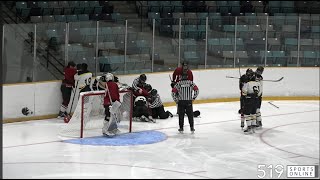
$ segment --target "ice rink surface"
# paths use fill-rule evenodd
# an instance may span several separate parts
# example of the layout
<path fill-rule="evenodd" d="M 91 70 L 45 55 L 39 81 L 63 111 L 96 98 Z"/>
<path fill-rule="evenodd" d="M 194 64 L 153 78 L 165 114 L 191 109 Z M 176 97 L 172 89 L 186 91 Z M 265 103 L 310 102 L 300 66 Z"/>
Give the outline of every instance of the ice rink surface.
<path fill-rule="evenodd" d="M 167 137 L 162 141 L 156 143 L 124 146 L 99 146 L 67 143 L 58 136 L 59 127 L 64 124 L 63 120 L 53 119 L 4 124 L 3 129 L 3 178 L 66 178 L 141 179 L 163 179 L 167 178 L 180 179 L 234 179 L 239 178 L 244 179 L 249 178 L 256 179 L 260 177 L 271 179 L 286 178 L 286 165 L 319 165 L 319 101 L 272 101 L 279 109 L 264 101 L 261 108 L 263 127 L 254 134 L 245 135 L 240 127 L 240 117 L 237 113 L 239 106 L 239 102 L 234 102 L 199 104 L 194 104 L 194 110 L 201 110 L 200 118 L 195 118 L 195 134 L 191 134 L 187 118 L 185 116 L 185 129 L 184 134 L 178 134 L 178 116 L 164 120 L 157 120 L 157 123 L 133 122 L 133 132 L 151 130 L 164 133 Z M 170 111 L 175 115 L 177 107 L 166 107 L 165 109 Z M 265 171 L 265 176 L 261 170 Z"/>

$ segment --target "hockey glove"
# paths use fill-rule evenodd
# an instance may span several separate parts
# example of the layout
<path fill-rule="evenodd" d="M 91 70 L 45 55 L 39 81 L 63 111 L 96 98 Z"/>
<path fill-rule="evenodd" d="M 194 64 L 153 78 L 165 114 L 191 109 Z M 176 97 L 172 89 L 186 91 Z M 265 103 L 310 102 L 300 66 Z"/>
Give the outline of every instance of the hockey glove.
<path fill-rule="evenodd" d="M 173 89 L 176 83 L 173 81 L 171 82 L 171 86 Z"/>

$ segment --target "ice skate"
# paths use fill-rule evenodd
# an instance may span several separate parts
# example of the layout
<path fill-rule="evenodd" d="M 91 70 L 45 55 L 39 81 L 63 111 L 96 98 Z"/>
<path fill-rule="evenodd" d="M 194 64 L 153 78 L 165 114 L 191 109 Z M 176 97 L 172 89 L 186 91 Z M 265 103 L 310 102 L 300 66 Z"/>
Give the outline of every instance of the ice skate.
<path fill-rule="evenodd" d="M 247 134 L 252 134 L 253 133 L 252 130 L 251 126 L 248 126 L 247 129 L 244 130 L 244 133 Z"/>
<path fill-rule="evenodd" d="M 58 117 L 56 118 L 61 119 L 62 119 L 66 116 L 66 112 L 59 111 Z"/>
<path fill-rule="evenodd" d="M 193 134 L 194 134 L 195 129 L 193 128 L 190 129 L 192 135 Z"/>
<path fill-rule="evenodd" d="M 262 122 L 261 121 L 257 121 L 256 129 L 262 129 Z"/>
<path fill-rule="evenodd" d="M 140 121 L 140 118 L 136 117 L 133 117 L 132 120 L 135 121 Z"/>
<path fill-rule="evenodd" d="M 178 130 L 180 134 L 181 133 L 182 135 L 183 131 L 183 128 L 179 128 Z"/>
<path fill-rule="evenodd" d="M 149 116 L 148 120 L 149 118 L 149 122 L 151 122 L 156 123 L 156 119 L 153 119 L 152 116 Z"/>
<path fill-rule="evenodd" d="M 114 135 L 116 134 L 110 131 L 107 131 L 104 127 L 102 130 L 102 134 L 105 136 L 110 137 L 116 136 Z"/>
<path fill-rule="evenodd" d="M 118 129 L 114 129 L 116 130 L 112 130 L 112 133 L 116 135 L 116 134 L 120 134 L 122 132 Z"/>
<path fill-rule="evenodd" d="M 171 117 L 172 119 L 173 115 L 172 113 L 168 111 L 170 117 Z"/>
<path fill-rule="evenodd" d="M 140 117 L 141 122 L 142 121 L 145 122 L 149 122 L 151 120 L 149 119 L 143 115 Z"/>

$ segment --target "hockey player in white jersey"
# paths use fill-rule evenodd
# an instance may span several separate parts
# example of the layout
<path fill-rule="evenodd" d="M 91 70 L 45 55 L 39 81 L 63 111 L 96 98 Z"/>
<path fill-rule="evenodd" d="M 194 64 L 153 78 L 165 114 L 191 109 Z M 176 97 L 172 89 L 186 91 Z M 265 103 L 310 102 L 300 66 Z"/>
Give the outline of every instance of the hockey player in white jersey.
<path fill-rule="evenodd" d="M 256 125 L 256 112 L 258 100 L 258 97 L 261 96 L 261 90 L 260 92 L 261 87 L 260 83 L 256 81 L 255 73 L 250 68 L 248 75 L 248 82 L 243 85 L 242 90 L 244 97 L 245 95 L 244 102 L 244 117 L 246 121 L 247 127 L 248 128 L 243 131 L 246 133 L 253 133 Z"/>
<path fill-rule="evenodd" d="M 107 74 L 110 74 L 108 73 L 106 74 L 105 74 L 101 76 L 97 76 L 93 82 L 91 86 L 91 89 L 94 91 L 105 90 L 106 86 L 106 81 L 107 83 L 106 78 Z M 113 82 L 114 82 L 118 85 L 119 89 L 119 91 L 126 90 L 130 88 L 131 87 L 124 83 L 122 83 L 120 82 L 118 77 L 114 75 L 113 76 Z"/>
<path fill-rule="evenodd" d="M 73 97 L 72 101 L 68 102 L 71 103 L 71 106 L 68 106 L 70 114 L 72 112 L 73 108 L 73 104 L 77 104 L 81 92 L 84 92 L 91 91 L 91 86 L 92 74 L 89 70 L 88 72 L 88 65 L 85 63 L 81 63 L 83 64 L 77 64 L 77 68 L 78 72 L 74 75 L 74 80 L 75 82 L 74 89 L 71 96 Z M 63 120 L 67 123 L 70 121 L 71 117 L 70 115 L 66 115 Z"/>
<path fill-rule="evenodd" d="M 81 65 L 81 69 L 74 77 L 75 81 L 77 84 L 77 89 L 81 90 L 80 91 L 79 93 L 84 92 L 91 91 L 91 86 L 92 74 L 89 70 L 88 72 L 88 65 L 86 63 L 82 63 Z"/>
<path fill-rule="evenodd" d="M 264 67 L 260 66 L 256 69 L 256 81 L 260 83 L 260 90 L 261 94 L 258 98 L 256 114 L 257 126 L 257 127 L 262 128 L 262 121 L 261 114 L 260 110 L 262 101 L 263 85 L 263 79 L 262 74 L 264 70 Z"/>

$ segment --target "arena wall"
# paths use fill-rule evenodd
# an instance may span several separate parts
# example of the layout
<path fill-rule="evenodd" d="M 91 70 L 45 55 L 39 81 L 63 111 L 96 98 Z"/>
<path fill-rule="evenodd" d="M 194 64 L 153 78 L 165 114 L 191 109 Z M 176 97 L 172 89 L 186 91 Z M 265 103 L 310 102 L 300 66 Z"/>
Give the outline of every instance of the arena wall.
<path fill-rule="evenodd" d="M 56 117 L 59 110 L 62 99 L 60 89 L 61 81 L 45 81 L 45 82 L 9 84 L 3 86 L 3 114 L 4 122 L 13 122 L 29 120 L 52 118 Z M 283 81 L 277 82 L 270 82 L 264 81 L 263 92 L 264 100 L 319 100 L 319 67 L 313 67 L 298 68 L 292 67 L 284 68 L 282 67 L 266 67 L 263 76 L 267 80 L 275 80 L 284 77 Z M 239 92 L 238 79 L 226 78 L 226 76 L 230 76 L 239 77 L 239 69 L 234 69 L 217 69 L 193 70 L 194 78 L 194 82 L 198 85 L 200 93 L 195 103 L 217 102 L 230 101 L 239 101 Z M 174 105 L 171 95 L 170 79 L 168 75 L 172 76 L 172 72 L 163 72 L 159 73 L 151 73 L 147 74 L 147 83 L 151 84 L 153 88 L 157 89 L 160 95 L 162 100 L 166 106 Z M 119 76 L 119 81 L 131 85 L 133 80 L 140 75 L 138 74 L 132 75 L 123 75 Z M 21 111 L 23 107 L 27 107 L 34 113 L 27 116 L 23 115 Z M 240 70 L 241 74 L 245 73 L 246 68 Z"/>

